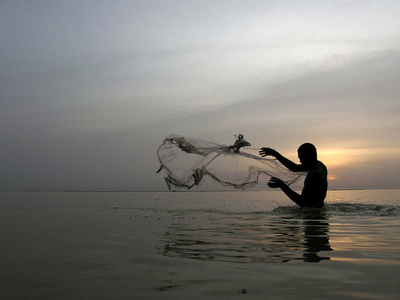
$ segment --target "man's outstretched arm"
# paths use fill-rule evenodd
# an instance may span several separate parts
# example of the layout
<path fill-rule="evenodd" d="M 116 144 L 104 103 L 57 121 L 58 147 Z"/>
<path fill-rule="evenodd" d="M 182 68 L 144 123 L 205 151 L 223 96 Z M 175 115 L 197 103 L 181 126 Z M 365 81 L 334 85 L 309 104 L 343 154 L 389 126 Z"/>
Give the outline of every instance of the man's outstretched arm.
<path fill-rule="evenodd" d="M 269 187 L 274 188 L 279 188 L 294 202 L 301 207 L 322 207 L 326 194 L 326 185 L 323 185 L 323 182 L 319 181 L 314 176 L 309 179 L 314 184 L 306 184 L 304 187 L 301 195 L 294 191 L 280 179 L 272 177 L 269 183 L 268 182 Z"/>
<path fill-rule="evenodd" d="M 291 171 L 294 172 L 300 172 L 305 171 L 305 170 L 302 165 L 299 165 L 288 159 L 275 150 L 271 148 L 263 147 L 259 152 L 259 153 L 262 157 L 269 156 L 267 155 L 273 156 L 287 168 Z"/>
<path fill-rule="evenodd" d="M 304 206 L 304 202 L 303 196 L 294 191 L 280 179 L 273 177 L 270 180 L 270 182 L 268 184 L 269 187 L 274 188 L 279 188 L 294 202 L 298 205 L 302 207 Z"/>

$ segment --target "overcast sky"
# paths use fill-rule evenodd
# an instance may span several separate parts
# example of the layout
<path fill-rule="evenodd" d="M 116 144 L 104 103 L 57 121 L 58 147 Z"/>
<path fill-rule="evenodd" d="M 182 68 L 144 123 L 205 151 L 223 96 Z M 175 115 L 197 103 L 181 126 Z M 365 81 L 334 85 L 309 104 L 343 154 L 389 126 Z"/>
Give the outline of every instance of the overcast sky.
<path fill-rule="evenodd" d="M 319 157 L 328 167 L 331 188 L 377 188 L 400 187 L 400 1 L 250 1 L 218 0 L 184 1 L 172 0 L 122 1 L 118 0 L 18 1 L 0 1 L 0 189 L 88 189 L 111 190 L 166 190 L 163 175 L 155 173 L 159 166 L 156 152 L 163 139 L 172 133 L 224 144 L 234 143 L 234 134 L 242 133 L 255 147 L 270 146 L 297 162 L 297 147 L 304 142 L 312 142 L 317 146 Z"/>

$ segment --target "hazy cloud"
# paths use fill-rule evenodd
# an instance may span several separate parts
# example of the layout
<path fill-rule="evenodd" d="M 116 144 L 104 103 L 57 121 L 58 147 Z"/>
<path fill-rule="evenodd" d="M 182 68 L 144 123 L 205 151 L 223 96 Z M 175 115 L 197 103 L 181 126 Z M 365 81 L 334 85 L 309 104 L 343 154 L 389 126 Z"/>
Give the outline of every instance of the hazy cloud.
<path fill-rule="evenodd" d="M 400 175 L 394 167 L 400 165 L 399 114 L 400 20 L 400 6 L 397 1 L 366 1 L 362 3 L 345 1 L 266 1 L 97 1 L 70 1 L 63 3 L 42 0 L 30 3 L 10 1 L 1 4 L 0 33 L 0 154 L 2 158 L 0 188 L 115 189 L 163 189 L 162 175 L 154 175 L 159 165 L 155 153 L 162 140 L 172 132 L 225 144 L 233 143 L 233 134 L 242 133 L 255 147 L 271 146 L 296 160 L 296 148 L 306 140 L 315 143 L 328 167 L 338 178 L 330 186 L 375 187 L 398 187 Z"/>

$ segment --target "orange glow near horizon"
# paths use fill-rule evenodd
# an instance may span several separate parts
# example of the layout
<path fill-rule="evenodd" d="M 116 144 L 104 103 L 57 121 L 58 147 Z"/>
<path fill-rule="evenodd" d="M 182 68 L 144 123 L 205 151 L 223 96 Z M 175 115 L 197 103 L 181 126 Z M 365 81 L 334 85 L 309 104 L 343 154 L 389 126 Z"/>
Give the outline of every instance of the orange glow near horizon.
<path fill-rule="evenodd" d="M 328 167 L 335 167 L 363 161 L 377 154 L 377 151 L 374 149 L 334 149 L 330 150 L 324 150 L 318 151 L 318 158 Z"/>
<path fill-rule="evenodd" d="M 373 148 L 369 148 L 347 149 L 343 148 L 341 149 L 336 148 L 328 150 L 318 150 L 318 159 L 322 161 L 326 165 L 330 167 L 335 167 L 337 166 L 360 162 L 375 161 L 381 157 L 385 155 L 398 155 L 398 150 L 394 148 L 379 148 L 381 149 Z"/>
<path fill-rule="evenodd" d="M 326 150 L 318 151 L 318 158 L 326 165 L 330 167 L 335 166 L 343 165 L 348 163 L 352 160 L 350 157 L 355 158 L 353 157 L 357 155 L 357 151 L 359 155 L 361 151 L 353 150 L 342 150 L 337 149 L 333 150 Z"/>

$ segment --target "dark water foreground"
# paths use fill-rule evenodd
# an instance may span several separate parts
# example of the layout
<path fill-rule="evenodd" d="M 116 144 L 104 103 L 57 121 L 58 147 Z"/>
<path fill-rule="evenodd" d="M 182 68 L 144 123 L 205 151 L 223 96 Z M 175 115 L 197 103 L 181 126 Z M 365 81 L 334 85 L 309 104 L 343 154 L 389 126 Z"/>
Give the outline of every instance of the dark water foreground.
<path fill-rule="evenodd" d="M 350 192 L 333 194 L 323 210 L 301 209 L 291 205 L 274 193 L 243 192 L 239 193 L 1 193 L 0 208 L 1 265 L 0 274 L 0 299 L 186 299 L 235 298 L 264 299 L 396 299 L 400 292 L 398 281 L 400 274 L 400 211 L 394 193 L 387 194 L 381 193 L 380 200 L 373 204 L 377 192 L 366 193 L 370 198 L 351 200 L 356 194 Z"/>

